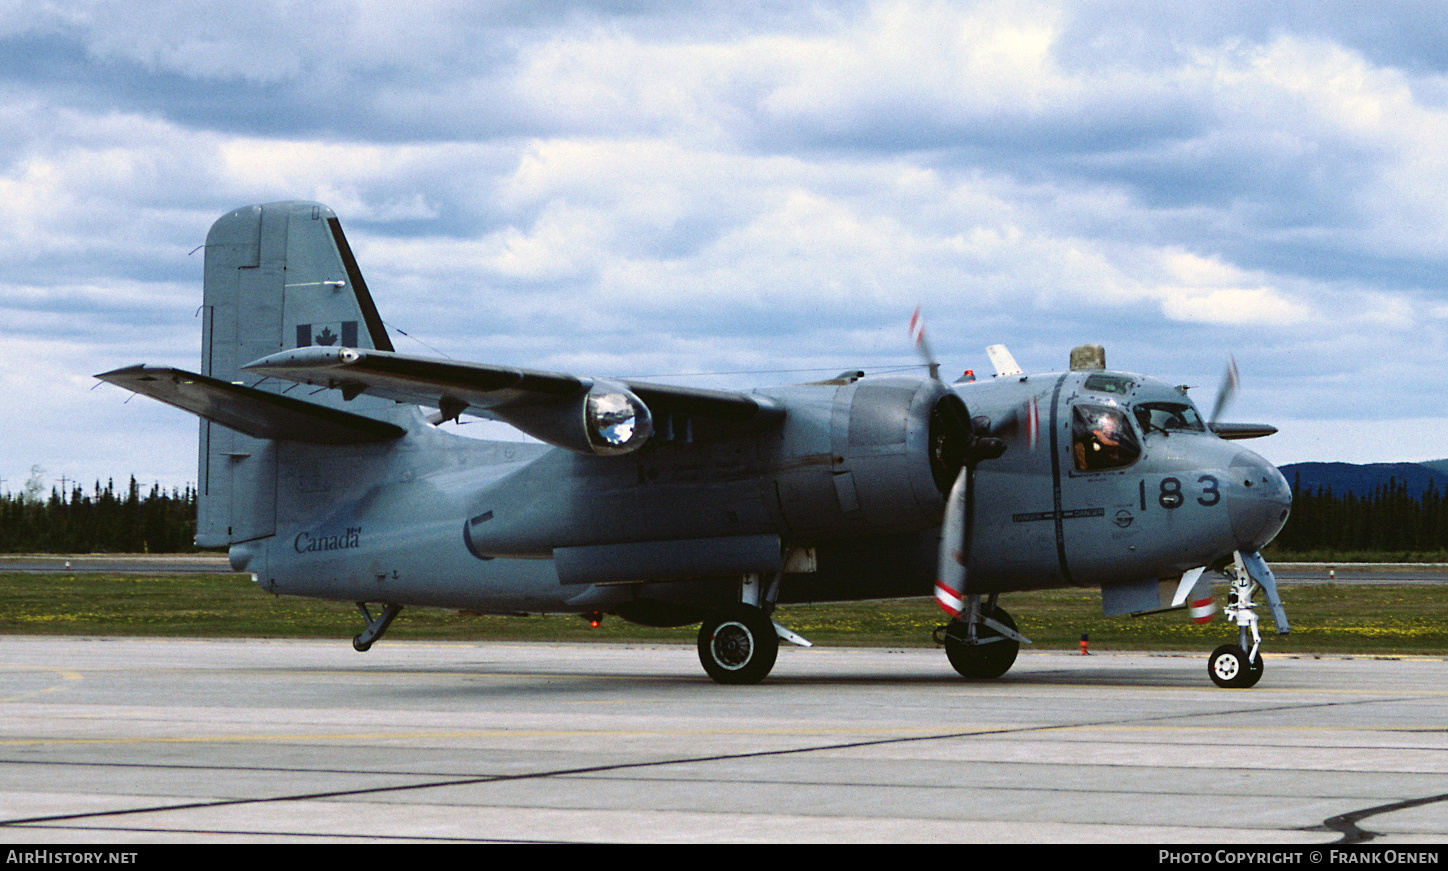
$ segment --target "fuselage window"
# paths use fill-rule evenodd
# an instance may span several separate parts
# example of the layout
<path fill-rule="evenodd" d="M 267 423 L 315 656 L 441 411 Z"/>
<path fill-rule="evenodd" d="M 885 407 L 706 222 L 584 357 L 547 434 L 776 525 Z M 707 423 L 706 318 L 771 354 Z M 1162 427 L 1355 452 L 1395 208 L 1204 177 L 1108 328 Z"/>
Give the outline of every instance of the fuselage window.
<path fill-rule="evenodd" d="M 1096 471 L 1121 468 L 1134 463 L 1141 455 L 1141 447 L 1123 412 L 1115 408 L 1091 405 L 1075 405 L 1073 411 L 1073 454 L 1076 471 Z"/>
<path fill-rule="evenodd" d="M 1135 406 L 1134 411 L 1138 422 L 1144 432 L 1149 433 L 1154 430 L 1167 433 L 1177 431 L 1205 432 L 1206 428 L 1197 410 L 1191 404 L 1164 402 L 1145 402 Z"/>
<path fill-rule="evenodd" d="M 1097 373 L 1087 377 L 1083 385 L 1086 390 L 1102 393 L 1121 395 L 1128 395 L 1135 386 L 1134 380 L 1120 375 Z"/>

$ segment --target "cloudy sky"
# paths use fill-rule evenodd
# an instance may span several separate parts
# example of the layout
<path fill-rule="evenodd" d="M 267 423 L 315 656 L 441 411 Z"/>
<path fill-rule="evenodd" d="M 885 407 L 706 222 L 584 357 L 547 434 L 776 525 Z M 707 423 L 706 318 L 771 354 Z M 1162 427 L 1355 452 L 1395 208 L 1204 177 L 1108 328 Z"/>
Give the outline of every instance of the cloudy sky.
<path fill-rule="evenodd" d="M 1230 419 L 1276 423 L 1282 432 L 1253 445 L 1274 461 L 1399 461 L 1448 457 L 1448 409 L 1441 383 L 1448 352 L 1448 23 L 1438 3 L 876 2 L 487 2 L 9 0 L 0 10 L 0 488 L 18 491 L 37 464 L 49 485 L 130 477 L 175 487 L 196 479 L 193 418 L 93 380 L 93 373 L 141 362 L 197 368 L 202 244 L 211 221 L 235 206 L 282 199 L 319 199 L 338 211 L 399 351 L 723 387 L 799 381 L 856 367 L 877 371 L 914 364 L 906 323 L 918 303 L 945 371 L 989 370 L 983 347 L 1003 341 L 1027 370 L 1062 369 L 1073 344 L 1103 343 L 1111 366 L 1194 385 L 1207 406 L 1231 354 L 1245 382 Z"/>

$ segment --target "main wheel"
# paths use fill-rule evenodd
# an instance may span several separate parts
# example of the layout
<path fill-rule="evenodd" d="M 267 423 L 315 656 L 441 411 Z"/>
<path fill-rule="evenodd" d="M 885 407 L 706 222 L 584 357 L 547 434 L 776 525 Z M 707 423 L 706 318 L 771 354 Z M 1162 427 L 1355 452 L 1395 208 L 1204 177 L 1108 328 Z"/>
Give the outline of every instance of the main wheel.
<path fill-rule="evenodd" d="M 763 680 L 775 664 L 780 643 L 771 619 L 756 607 L 741 604 L 710 616 L 701 625 L 697 644 L 700 661 L 711 678 L 720 684 L 733 685 L 755 684 Z"/>
<path fill-rule="evenodd" d="M 968 679 L 993 679 L 1001 677 L 1012 667 L 1019 650 L 1019 641 L 1003 636 L 996 630 L 982 623 L 977 626 L 977 644 L 968 643 L 968 625 L 962 621 L 953 621 L 947 628 L 945 634 L 945 647 L 947 656 L 951 664 L 960 675 Z M 997 606 L 993 612 L 981 612 L 1015 631 L 1016 625 L 1006 610 Z M 987 643 L 978 643 L 992 638 L 1001 639 Z"/>
<path fill-rule="evenodd" d="M 1221 688 L 1249 688 L 1255 685 L 1261 678 L 1263 667 L 1260 655 L 1254 660 L 1249 662 L 1246 651 L 1236 644 L 1223 644 L 1213 651 L 1208 662 L 1208 673 L 1214 683 Z"/>

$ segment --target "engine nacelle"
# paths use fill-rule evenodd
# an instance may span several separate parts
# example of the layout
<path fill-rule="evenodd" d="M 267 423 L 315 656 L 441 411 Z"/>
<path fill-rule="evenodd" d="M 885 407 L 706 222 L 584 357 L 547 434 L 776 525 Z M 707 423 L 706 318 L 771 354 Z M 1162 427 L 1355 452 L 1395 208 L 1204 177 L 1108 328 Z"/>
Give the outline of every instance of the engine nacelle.
<path fill-rule="evenodd" d="M 562 399 L 502 407 L 494 410 L 494 414 L 520 430 L 551 445 L 580 453 L 608 456 L 626 454 L 642 448 L 653 433 L 652 416 L 646 404 L 621 383 L 596 379 L 585 394 Z"/>
<path fill-rule="evenodd" d="M 776 490 L 787 533 L 799 538 L 827 538 L 859 532 L 879 533 L 916 531 L 939 523 L 951 485 L 964 462 L 970 443 L 970 426 L 964 402 L 944 384 L 934 379 L 884 376 L 852 380 L 835 389 L 828 408 L 829 454 L 817 461 L 785 470 L 776 478 Z M 824 408 L 816 408 L 817 433 L 824 428 Z M 797 416 L 797 403 L 790 402 L 791 414 Z M 826 448 L 821 438 L 817 448 Z"/>

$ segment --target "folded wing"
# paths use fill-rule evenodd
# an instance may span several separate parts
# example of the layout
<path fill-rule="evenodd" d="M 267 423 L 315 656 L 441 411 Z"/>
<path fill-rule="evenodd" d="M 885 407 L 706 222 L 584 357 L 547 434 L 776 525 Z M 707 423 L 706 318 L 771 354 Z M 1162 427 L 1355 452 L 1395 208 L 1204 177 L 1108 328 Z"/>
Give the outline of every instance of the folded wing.
<path fill-rule="evenodd" d="M 715 431 L 739 432 L 772 426 L 784 418 L 784 409 L 773 400 L 761 395 L 582 377 L 562 373 L 432 359 L 376 350 L 311 346 L 282 351 L 244 366 L 244 370 L 260 375 L 340 390 L 347 399 L 366 394 L 440 409 L 440 420 L 456 419 L 463 413 L 504 421 L 550 444 L 587 453 L 623 453 L 636 449 L 654 432 L 669 438 L 693 438 L 696 423 Z"/>
<path fill-rule="evenodd" d="M 400 437 L 406 431 L 393 424 L 174 368 L 137 365 L 97 375 L 98 379 L 155 399 L 256 438 L 288 440 L 317 444 L 357 444 L 390 440 Z"/>

